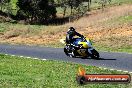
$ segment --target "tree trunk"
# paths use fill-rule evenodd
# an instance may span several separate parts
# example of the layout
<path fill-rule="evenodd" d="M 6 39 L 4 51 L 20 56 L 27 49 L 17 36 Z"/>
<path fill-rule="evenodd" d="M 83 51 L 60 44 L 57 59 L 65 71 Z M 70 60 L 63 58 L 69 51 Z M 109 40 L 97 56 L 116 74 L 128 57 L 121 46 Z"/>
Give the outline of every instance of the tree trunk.
<path fill-rule="evenodd" d="M 65 17 L 66 11 L 66 7 L 64 7 L 63 16 L 64 17 Z"/>
<path fill-rule="evenodd" d="M 88 11 L 90 11 L 90 2 L 88 0 Z"/>
<path fill-rule="evenodd" d="M 73 11 L 73 6 L 71 4 L 71 14 L 72 16 L 73 12 L 72 9 Z"/>

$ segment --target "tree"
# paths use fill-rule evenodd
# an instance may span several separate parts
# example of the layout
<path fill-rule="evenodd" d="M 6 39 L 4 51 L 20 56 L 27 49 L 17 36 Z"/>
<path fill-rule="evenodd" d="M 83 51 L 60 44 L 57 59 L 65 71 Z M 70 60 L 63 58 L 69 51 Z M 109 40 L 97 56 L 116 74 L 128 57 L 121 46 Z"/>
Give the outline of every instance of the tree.
<path fill-rule="evenodd" d="M 34 22 L 32 21 L 37 22 L 44 22 L 49 19 L 56 17 L 56 11 L 57 13 L 55 6 L 54 8 L 54 4 L 53 0 L 50 0 L 50 3 L 49 0 L 18 0 L 17 7 L 18 5 L 19 9 L 18 13 L 25 16 L 27 21 Z"/>
<path fill-rule="evenodd" d="M 56 3 L 56 7 L 61 7 L 63 10 L 63 17 L 65 17 L 67 8 L 68 7 L 67 2 L 68 4 L 68 0 L 57 0 Z"/>
<path fill-rule="evenodd" d="M 88 4 L 88 11 L 90 11 L 90 7 L 92 0 L 87 0 Z"/>
<path fill-rule="evenodd" d="M 70 5 L 71 11 L 71 16 L 73 13 L 73 9 L 77 9 L 79 6 L 83 1 L 81 0 L 69 0 L 68 3 L 69 7 Z"/>
<path fill-rule="evenodd" d="M 0 0 L 0 5 L 1 9 L 0 10 L 3 11 L 3 10 L 7 3 L 8 5 L 10 1 L 11 0 Z"/>
<path fill-rule="evenodd" d="M 101 0 L 97 3 L 101 4 L 102 11 L 104 11 L 104 9 L 108 2 L 110 5 L 111 1 L 112 0 Z"/>

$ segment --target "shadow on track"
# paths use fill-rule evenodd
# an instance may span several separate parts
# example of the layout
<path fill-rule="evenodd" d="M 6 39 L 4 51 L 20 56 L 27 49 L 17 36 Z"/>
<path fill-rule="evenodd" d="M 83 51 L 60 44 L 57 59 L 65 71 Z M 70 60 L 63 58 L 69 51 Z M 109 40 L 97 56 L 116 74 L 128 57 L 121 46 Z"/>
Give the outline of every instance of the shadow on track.
<path fill-rule="evenodd" d="M 117 60 L 115 59 L 109 59 L 101 58 L 97 59 L 89 58 L 80 58 L 83 59 L 88 59 L 99 60 Z"/>
<path fill-rule="evenodd" d="M 97 60 L 117 60 L 115 59 L 108 59 L 100 58 Z"/>

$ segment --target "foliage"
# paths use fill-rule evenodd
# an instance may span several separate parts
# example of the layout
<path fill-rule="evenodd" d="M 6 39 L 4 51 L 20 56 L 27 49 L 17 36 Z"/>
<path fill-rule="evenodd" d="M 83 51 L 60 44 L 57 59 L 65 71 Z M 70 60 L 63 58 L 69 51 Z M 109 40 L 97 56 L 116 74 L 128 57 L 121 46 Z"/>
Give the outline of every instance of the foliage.
<path fill-rule="evenodd" d="M 40 22 L 38 23 L 44 22 L 42 23 L 47 23 L 48 20 L 53 19 L 56 17 L 56 13 L 59 18 L 58 14 L 62 14 L 64 18 L 65 17 L 76 17 L 75 19 L 79 18 L 77 17 L 81 17 L 88 11 L 89 11 L 94 8 L 101 8 L 101 6 L 103 11 L 105 7 L 105 6 L 111 4 L 132 3 L 131 2 L 131 0 L 0 0 L 0 11 L 4 12 L 9 16 L 11 15 L 9 14 L 16 16 L 16 19 L 12 18 L 15 20 L 25 20 L 27 22 L 31 22 L 35 23 Z M 55 10 L 58 9 L 60 10 Z M 61 10 L 63 11 L 60 11 Z"/>
<path fill-rule="evenodd" d="M 26 16 L 26 19 L 28 19 L 28 21 L 35 21 L 40 22 L 48 20 L 46 19 L 54 18 L 56 15 L 56 9 L 53 5 L 54 2 L 52 0 L 52 4 L 51 2 L 50 5 L 48 0 L 18 0 L 17 5 L 19 8 L 18 14 L 21 14 Z"/>
<path fill-rule="evenodd" d="M 11 0 L 0 0 L 0 5 L 1 9 L 0 10 L 3 11 L 10 1 Z"/>

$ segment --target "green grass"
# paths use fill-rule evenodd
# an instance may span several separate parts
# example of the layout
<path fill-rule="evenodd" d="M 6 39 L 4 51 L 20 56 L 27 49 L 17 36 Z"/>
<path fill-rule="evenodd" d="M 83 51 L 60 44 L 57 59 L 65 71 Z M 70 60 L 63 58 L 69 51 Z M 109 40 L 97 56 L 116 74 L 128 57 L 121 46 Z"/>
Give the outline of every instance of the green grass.
<path fill-rule="evenodd" d="M 5 31 L 5 27 L 4 27 L 0 25 L 0 31 L 1 33 Z"/>
<path fill-rule="evenodd" d="M 110 19 L 111 20 L 107 20 L 101 23 L 105 24 L 104 25 L 106 24 L 106 26 L 109 25 L 110 26 L 114 26 L 119 25 L 132 23 L 132 15 L 128 14 L 128 15 L 118 17 Z"/>
<path fill-rule="evenodd" d="M 121 52 L 128 53 L 132 53 L 132 46 L 129 46 L 125 45 L 127 46 L 117 47 L 111 47 L 107 45 L 103 44 L 105 45 L 101 44 L 103 45 L 96 43 L 98 44 L 94 44 L 94 46 L 97 50 L 101 51 L 114 52 Z"/>
<path fill-rule="evenodd" d="M 46 61 L 36 60 L 23 58 L 8 56 L 6 56 L 2 54 L 0 54 L 0 88 L 26 88 L 24 87 L 29 88 L 131 88 L 132 83 L 128 84 L 116 84 L 118 83 L 112 84 L 90 84 L 82 86 L 78 85 L 75 79 L 77 72 L 79 66 L 81 66 L 80 64 L 69 63 L 65 62 L 53 61 L 50 60 Z M 104 70 L 100 68 L 94 66 L 90 66 L 82 65 L 82 67 L 84 67 L 86 70 L 88 74 L 123 74 L 123 72 L 111 71 L 107 69 L 108 70 Z"/>
<path fill-rule="evenodd" d="M 132 0 L 111 0 L 111 2 L 109 4 L 107 1 L 106 6 L 108 6 L 118 5 L 125 4 L 132 4 Z M 94 9 L 101 8 L 101 4 L 99 4 L 100 0 L 92 0 L 91 9 Z M 96 3 L 95 4 L 95 2 L 96 2 Z"/>
<path fill-rule="evenodd" d="M 4 23 L 0 23 L 0 29 L 4 28 L 3 29 L 3 30 L 14 29 L 12 28 L 22 29 L 26 28 L 30 30 L 45 30 L 56 26 L 50 25 L 51 26 L 41 25 L 27 25 L 19 23 L 14 23 L 6 22 L 2 22 Z"/>
<path fill-rule="evenodd" d="M 111 4 L 124 4 L 122 3 L 127 4 L 131 4 L 132 2 L 132 0 L 110 0 L 112 1 Z"/>
<path fill-rule="evenodd" d="M 10 23 L 0 23 L 0 32 L 3 32 L 7 30 L 9 25 L 8 24 Z"/>
<path fill-rule="evenodd" d="M 123 16 L 118 18 L 117 21 L 119 20 L 120 22 L 129 23 L 127 22 L 132 22 L 132 15 L 126 15 L 128 16 Z"/>
<path fill-rule="evenodd" d="M 3 22 L 5 23 L 0 23 L 0 32 L 5 32 L 10 30 L 14 30 L 12 29 L 16 30 L 21 31 L 19 30 L 24 30 L 28 31 L 29 34 L 38 34 L 38 32 L 42 30 L 48 29 L 52 26 L 38 25 L 30 25 L 18 24 L 20 23 L 15 24 L 7 22 Z"/>

